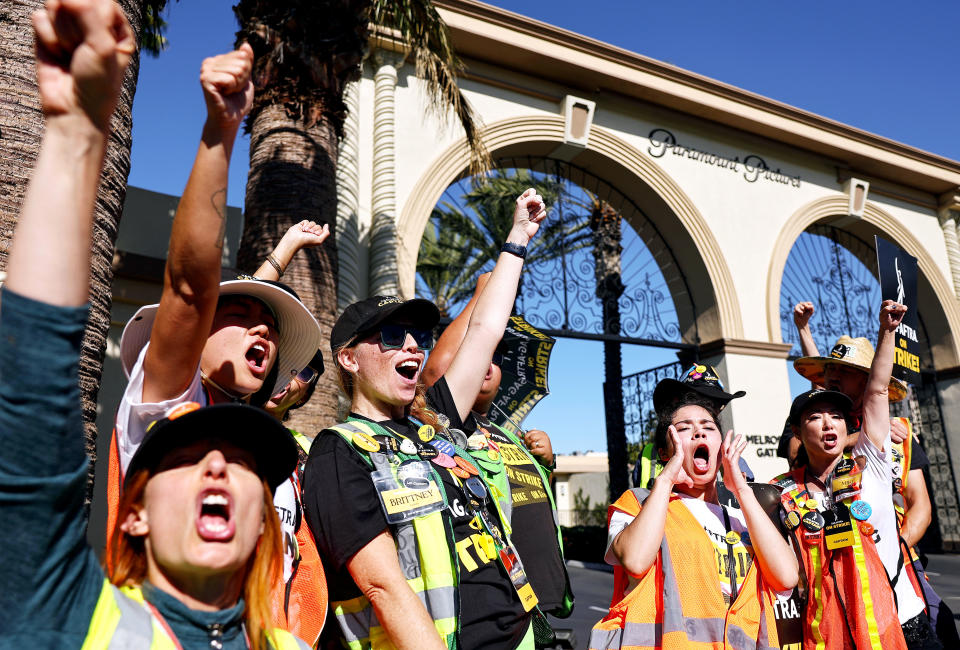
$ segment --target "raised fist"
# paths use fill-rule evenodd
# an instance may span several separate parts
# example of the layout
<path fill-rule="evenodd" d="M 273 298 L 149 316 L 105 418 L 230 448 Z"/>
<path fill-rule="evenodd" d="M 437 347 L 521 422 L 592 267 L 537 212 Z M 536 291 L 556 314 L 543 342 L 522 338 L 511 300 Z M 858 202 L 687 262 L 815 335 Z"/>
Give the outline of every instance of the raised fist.
<path fill-rule="evenodd" d="M 125 70 L 135 49 L 134 36 L 120 8 L 111 0 L 47 0 L 44 8 L 33 13 L 32 21 L 36 37 L 37 81 L 44 114 L 49 117 L 74 115 L 87 118 L 98 130 L 107 131 L 118 99 Z"/>
<path fill-rule="evenodd" d="M 884 300 L 881 306 L 879 318 L 881 328 L 887 331 L 895 331 L 900 324 L 908 308 L 907 307 L 892 300 Z"/>
<path fill-rule="evenodd" d="M 812 302 L 800 302 L 795 305 L 793 312 L 793 319 L 797 329 L 802 329 L 808 325 L 809 320 L 816 311 Z"/>
<path fill-rule="evenodd" d="M 546 216 L 546 208 L 542 197 L 532 187 L 522 193 L 516 201 L 516 206 L 514 217 L 513 231 L 523 236 L 528 240 L 534 236 L 538 230 L 540 223 Z"/>
<path fill-rule="evenodd" d="M 253 50 L 249 44 L 245 43 L 235 51 L 205 59 L 202 64 L 200 79 L 208 112 L 208 123 L 226 129 L 237 129 L 251 108 L 254 94 L 254 87 L 251 77 L 253 58 Z"/>

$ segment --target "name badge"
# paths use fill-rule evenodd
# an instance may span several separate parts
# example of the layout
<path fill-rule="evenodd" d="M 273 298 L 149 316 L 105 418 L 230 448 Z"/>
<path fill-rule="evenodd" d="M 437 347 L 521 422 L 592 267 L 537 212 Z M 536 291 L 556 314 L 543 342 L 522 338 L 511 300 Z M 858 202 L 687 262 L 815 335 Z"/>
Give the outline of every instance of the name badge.
<path fill-rule="evenodd" d="M 860 492 L 860 473 L 856 474 L 849 474 L 841 476 L 837 476 L 832 480 L 833 496 L 834 503 L 857 496 Z"/>
<path fill-rule="evenodd" d="M 526 576 L 522 563 L 516 553 L 512 546 L 507 546 L 499 551 L 500 558 L 520 599 L 525 611 L 529 612 L 537 605 L 538 599 Z"/>
<path fill-rule="evenodd" d="M 416 487 L 411 487 L 400 483 L 389 468 L 373 472 L 371 476 L 388 523 L 396 525 L 439 510 L 445 507 L 442 493 L 433 478 L 427 478 L 417 469 L 410 467 L 404 473 L 404 482 Z"/>
<path fill-rule="evenodd" d="M 852 546 L 855 542 L 855 533 L 852 522 L 849 518 L 842 518 L 828 524 L 824 530 L 826 546 L 830 550 Z"/>

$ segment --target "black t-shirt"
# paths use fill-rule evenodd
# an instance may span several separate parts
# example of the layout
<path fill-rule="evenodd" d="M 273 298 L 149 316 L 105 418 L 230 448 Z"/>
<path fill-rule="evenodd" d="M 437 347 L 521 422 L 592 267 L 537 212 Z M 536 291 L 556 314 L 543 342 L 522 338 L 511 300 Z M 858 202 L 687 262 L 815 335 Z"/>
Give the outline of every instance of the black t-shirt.
<path fill-rule="evenodd" d="M 911 440 L 911 457 L 910 470 L 923 469 L 930 465 L 929 459 L 924 450 L 917 440 L 912 437 Z"/>
<path fill-rule="evenodd" d="M 552 507 L 546 491 L 550 489 L 526 454 L 484 418 L 473 413 L 468 416 L 465 422 L 461 422 L 444 377 L 435 383 L 429 395 L 432 408 L 450 418 L 452 427 L 461 429 L 468 435 L 476 431 L 479 425 L 484 426 L 500 449 L 511 490 L 513 513 L 511 517 L 513 529 L 511 536 L 528 578 L 539 600 L 539 606 L 544 611 L 551 611 L 562 605 L 566 588 L 565 569 L 557 539 Z"/>
<path fill-rule="evenodd" d="M 355 450 L 337 433 L 321 433 L 313 444 L 304 474 L 304 505 L 307 521 L 314 535 L 327 578 L 330 601 L 353 598 L 362 595 L 345 566 L 349 559 L 388 527 L 379 498 L 370 477 L 371 469 Z M 448 509 L 460 572 L 459 596 L 460 604 L 461 648 L 514 648 L 520 643 L 529 625 L 529 619 L 508 577 L 497 561 L 488 559 L 476 537 L 480 533 L 469 526 L 474 517 L 468 507 L 459 482 L 448 470 L 439 471 L 450 505 Z M 378 423 L 396 433 L 417 440 L 415 425 L 405 420 Z M 486 508 L 491 521 L 496 521 L 496 510 L 489 500 Z"/>

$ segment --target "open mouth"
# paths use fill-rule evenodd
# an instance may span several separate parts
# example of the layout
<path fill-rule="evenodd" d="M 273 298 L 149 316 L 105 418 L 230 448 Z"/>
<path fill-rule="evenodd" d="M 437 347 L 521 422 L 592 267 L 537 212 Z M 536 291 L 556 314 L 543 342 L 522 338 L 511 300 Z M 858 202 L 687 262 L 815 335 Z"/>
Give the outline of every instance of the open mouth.
<path fill-rule="evenodd" d="M 245 355 L 248 365 L 255 374 L 260 374 L 266 371 L 267 349 L 266 345 L 261 342 L 256 342 L 248 349 Z"/>
<path fill-rule="evenodd" d="M 411 359 L 399 363 L 396 367 L 396 372 L 406 379 L 408 381 L 415 381 L 420 365 L 418 361 Z"/>
<path fill-rule="evenodd" d="M 823 443 L 825 449 L 832 449 L 836 447 L 838 442 L 838 437 L 836 433 L 823 433 Z"/>
<path fill-rule="evenodd" d="M 204 490 L 198 498 L 198 513 L 196 524 L 198 534 L 205 541 L 224 541 L 232 538 L 236 526 L 232 518 L 232 500 L 229 493 L 219 490 Z"/>
<path fill-rule="evenodd" d="M 709 446 L 702 444 L 695 449 L 693 457 L 694 470 L 699 473 L 704 473 L 708 471 L 710 464 L 710 459 Z"/>

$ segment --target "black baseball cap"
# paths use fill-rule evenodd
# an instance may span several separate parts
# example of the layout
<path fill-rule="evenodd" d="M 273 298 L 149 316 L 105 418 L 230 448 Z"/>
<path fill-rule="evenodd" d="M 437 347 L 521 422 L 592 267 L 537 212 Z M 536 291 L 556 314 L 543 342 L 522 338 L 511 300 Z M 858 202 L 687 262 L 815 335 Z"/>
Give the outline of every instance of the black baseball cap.
<path fill-rule="evenodd" d="M 731 400 L 745 396 L 745 391 L 739 391 L 732 394 L 725 391 L 716 371 L 712 366 L 701 364 L 695 364 L 686 371 L 681 380 L 669 378 L 661 380 L 654 389 L 653 402 L 655 411 L 659 412 L 668 407 L 673 401 L 678 401 L 683 394 L 691 391 L 717 402 L 718 407 L 721 411 Z"/>
<path fill-rule="evenodd" d="M 251 452 L 256 460 L 256 472 L 274 490 L 294 472 L 298 458 L 297 444 L 289 432 L 279 421 L 261 409 L 238 403 L 221 404 L 203 407 L 193 401 L 176 406 L 163 418 L 151 423 L 141 444 L 131 460 L 125 475 L 130 476 L 142 469 L 153 471 L 168 453 L 199 440 L 220 439 Z"/>
<path fill-rule="evenodd" d="M 395 296 L 375 296 L 370 298 L 353 303 L 346 308 L 334 324 L 330 337 L 331 349 L 335 351 L 350 341 L 359 334 L 372 331 L 389 320 L 405 320 L 414 326 L 427 330 L 433 329 L 440 320 L 439 310 L 431 301 L 423 299 L 413 299 L 405 301 Z"/>
<path fill-rule="evenodd" d="M 818 389 L 814 389 L 805 392 L 797 396 L 793 402 L 790 410 L 789 421 L 791 425 L 798 425 L 801 416 L 806 408 L 812 403 L 818 401 L 827 401 L 838 407 L 843 413 L 845 417 L 848 417 L 852 408 L 853 404 L 852 400 L 845 394 L 837 391 Z"/>

